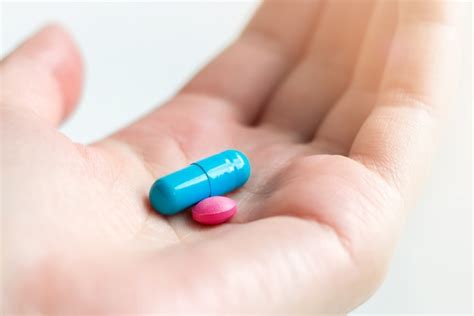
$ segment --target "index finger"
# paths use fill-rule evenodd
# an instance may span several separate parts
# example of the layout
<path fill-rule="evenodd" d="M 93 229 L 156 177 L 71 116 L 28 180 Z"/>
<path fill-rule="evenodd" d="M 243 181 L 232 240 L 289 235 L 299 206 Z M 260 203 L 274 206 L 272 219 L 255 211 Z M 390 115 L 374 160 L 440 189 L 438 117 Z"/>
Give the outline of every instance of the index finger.
<path fill-rule="evenodd" d="M 260 106 L 268 97 L 297 59 L 306 42 L 306 38 L 311 32 L 320 8 L 321 1 L 310 0 L 308 1 L 265 1 L 256 13 L 240 37 L 202 70 L 183 88 L 182 93 L 201 94 L 223 100 L 229 105 L 231 111 L 240 121 L 248 123 L 252 122 L 259 112 Z"/>

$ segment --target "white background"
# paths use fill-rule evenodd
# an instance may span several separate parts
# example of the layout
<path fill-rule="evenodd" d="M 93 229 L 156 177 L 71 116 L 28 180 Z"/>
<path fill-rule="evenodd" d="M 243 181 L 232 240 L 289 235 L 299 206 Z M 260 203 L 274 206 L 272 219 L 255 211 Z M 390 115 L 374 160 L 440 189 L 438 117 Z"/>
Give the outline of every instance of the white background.
<path fill-rule="evenodd" d="M 82 50 L 86 68 L 85 88 L 81 104 L 73 117 L 63 126 L 62 131 L 76 141 L 87 142 L 97 139 L 134 120 L 165 100 L 199 68 L 235 36 L 255 8 L 255 1 L 233 3 L 211 2 L 109 3 L 39 3 L 33 4 L 3 3 L 1 19 L 2 56 L 29 34 L 48 21 L 59 21 L 71 31 Z M 466 43 L 463 65 L 464 70 L 458 99 L 452 106 L 452 114 L 447 118 L 439 152 L 433 170 L 421 198 L 412 212 L 394 258 L 388 277 L 378 292 L 365 304 L 355 311 L 363 313 L 418 312 L 440 313 L 471 312 L 472 218 L 472 158 L 471 107 L 472 103 L 471 12 L 465 23 Z M 466 10 L 472 12 L 467 3 Z"/>

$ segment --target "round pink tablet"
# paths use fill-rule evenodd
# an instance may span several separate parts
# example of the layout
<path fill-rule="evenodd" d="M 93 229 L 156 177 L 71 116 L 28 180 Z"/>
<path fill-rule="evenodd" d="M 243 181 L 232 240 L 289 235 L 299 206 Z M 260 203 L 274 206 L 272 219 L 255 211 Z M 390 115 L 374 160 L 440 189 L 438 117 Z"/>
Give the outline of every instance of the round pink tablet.
<path fill-rule="evenodd" d="M 220 224 L 228 220 L 233 217 L 237 210 L 237 205 L 235 201 L 229 198 L 222 196 L 214 196 L 205 199 L 196 204 L 192 209 L 192 216 L 195 221 L 202 224 L 209 225 L 213 225 Z"/>

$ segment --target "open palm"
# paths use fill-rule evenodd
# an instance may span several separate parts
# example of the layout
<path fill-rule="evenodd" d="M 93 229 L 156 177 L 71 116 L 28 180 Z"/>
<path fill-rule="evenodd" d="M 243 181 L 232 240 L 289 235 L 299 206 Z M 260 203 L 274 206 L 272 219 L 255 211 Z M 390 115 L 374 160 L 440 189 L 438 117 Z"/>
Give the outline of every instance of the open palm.
<path fill-rule="evenodd" d="M 1 63 L 2 181 L 3 274 L 4 310 L 11 311 L 136 313 L 166 311 L 347 312 L 368 298 L 382 278 L 408 203 L 416 191 L 417 180 L 429 157 L 440 108 L 449 101 L 449 85 L 453 80 L 453 8 L 443 3 L 375 1 L 265 2 L 239 38 L 166 104 L 134 124 L 93 145 L 75 144 L 54 129 L 72 109 L 80 91 L 81 71 L 80 58 L 70 38 L 58 27 L 48 26 L 13 52 Z M 248 183 L 230 196 L 238 201 L 238 214 L 227 224 L 210 228 L 193 223 L 188 212 L 166 218 L 152 211 L 146 198 L 153 180 L 201 158 L 229 148 L 240 149 L 250 157 L 253 173 Z"/>

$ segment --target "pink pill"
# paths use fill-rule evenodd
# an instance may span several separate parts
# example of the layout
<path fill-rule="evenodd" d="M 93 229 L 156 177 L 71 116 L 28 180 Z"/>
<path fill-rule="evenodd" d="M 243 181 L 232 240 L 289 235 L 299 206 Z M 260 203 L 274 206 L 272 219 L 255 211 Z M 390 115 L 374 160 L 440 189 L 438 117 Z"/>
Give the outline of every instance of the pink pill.
<path fill-rule="evenodd" d="M 213 225 L 220 224 L 228 220 L 233 217 L 237 210 L 237 205 L 235 201 L 229 198 L 222 196 L 214 196 L 205 199 L 196 204 L 192 209 L 192 216 L 195 221 L 202 224 L 209 225 Z"/>

